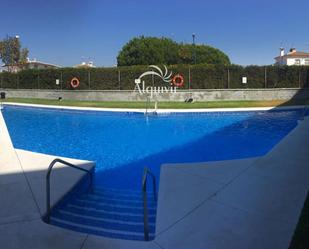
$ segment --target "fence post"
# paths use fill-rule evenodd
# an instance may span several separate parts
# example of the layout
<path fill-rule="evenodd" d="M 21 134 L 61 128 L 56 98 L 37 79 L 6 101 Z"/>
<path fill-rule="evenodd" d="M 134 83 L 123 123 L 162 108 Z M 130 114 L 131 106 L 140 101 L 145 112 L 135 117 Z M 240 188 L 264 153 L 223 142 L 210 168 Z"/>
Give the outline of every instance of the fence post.
<path fill-rule="evenodd" d="M 300 89 L 301 87 L 301 74 L 300 73 L 301 69 L 299 67 L 298 74 L 298 83 Z"/>
<path fill-rule="evenodd" d="M 91 88 L 91 75 L 89 70 L 88 72 L 88 83 L 89 91 Z"/>
<path fill-rule="evenodd" d="M 227 67 L 227 87 L 229 90 L 230 86 L 230 74 L 229 67 Z"/>
<path fill-rule="evenodd" d="M 62 92 L 63 85 L 61 84 L 63 84 L 63 80 L 62 71 L 60 73 L 60 88 Z"/>
<path fill-rule="evenodd" d="M 265 65 L 264 70 L 264 87 L 267 88 L 267 69 Z"/>
<path fill-rule="evenodd" d="M 18 89 L 19 83 L 19 77 L 17 73 L 16 78 L 16 89 Z"/>
<path fill-rule="evenodd" d="M 278 66 L 277 66 L 276 70 L 277 74 L 277 80 L 274 86 L 275 89 L 279 84 L 280 82 L 279 76 L 280 78 L 280 74 L 279 70 L 280 70 Z"/>
<path fill-rule="evenodd" d="M 38 71 L 37 80 L 37 88 L 39 91 L 39 86 L 40 80 L 39 73 Z"/>
<path fill-rule="evenodd" d="M 119 69 L 118 71 L 118 78 L 119 90 L 121 90 L 121 73 Z"/>
<path fill-rule="evenodd" d="M 190 66 L 189 64 L 188 71 L 188 89 L 191 90 L 191 71 Z"/>

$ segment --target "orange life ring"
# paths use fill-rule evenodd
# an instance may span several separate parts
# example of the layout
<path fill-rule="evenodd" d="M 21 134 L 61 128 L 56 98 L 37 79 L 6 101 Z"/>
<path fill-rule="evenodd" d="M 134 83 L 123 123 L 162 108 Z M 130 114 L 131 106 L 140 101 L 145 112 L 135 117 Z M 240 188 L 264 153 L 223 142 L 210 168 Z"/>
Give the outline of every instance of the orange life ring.
<path fill-rule="evenodd" d="M 184 82 L 184 79 L 182 75 L 178 74 L 174 76 L 172 80 L 173 85 L 177 87 L 179 87 L 183 86 Z"/>
<path fill-rule="evenodd" d="M 72 88 L 77 88 L 79 86 L 80 82 L 78 78 L 77 77 L 73 77 L 71 80 L 70 84 Z"/>

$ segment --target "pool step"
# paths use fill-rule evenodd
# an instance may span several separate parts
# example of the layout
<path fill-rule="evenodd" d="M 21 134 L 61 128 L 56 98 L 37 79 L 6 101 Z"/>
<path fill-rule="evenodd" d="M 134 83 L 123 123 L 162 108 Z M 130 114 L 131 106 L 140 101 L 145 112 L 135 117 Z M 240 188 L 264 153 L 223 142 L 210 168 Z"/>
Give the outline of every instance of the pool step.
<path fill-rule="evenodd" d="M 138 240 L 144 240 L 143 206 L 142 193 L 138 191 L 110 189 L 106 189 L 99 187 L 101 188 L 95 188 L 89 192 L 81 194 L 76 194 L 68 198 L 66 198 L 55 207 L 52 211 L 50 223 L 54 225 L 80 232 L 121 239 Z M 150 239 L 154 238 L 155 230 L 156 207 L 156 203 L 153 198 L 153 195 L 148 194 L 148 205 L 149 225 Z"/>

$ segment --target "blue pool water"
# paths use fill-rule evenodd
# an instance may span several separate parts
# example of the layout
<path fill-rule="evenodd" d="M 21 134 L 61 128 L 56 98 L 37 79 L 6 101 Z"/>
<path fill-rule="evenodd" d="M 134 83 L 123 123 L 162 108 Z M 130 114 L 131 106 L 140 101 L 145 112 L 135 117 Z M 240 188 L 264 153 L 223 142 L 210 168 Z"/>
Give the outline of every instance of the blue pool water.
<path fill-rule="evenodd" d="M 211 161 L 252 157 L 264 155 L 296 126 L 302 110 L 286 110 L 242 112 L 224 112 L 181 114 L 169 114 L 146 117 L 142 114 L 134 113 L 124 113 L 46 109 L 11 106 L 5 106 L 3 113 L 10 134 L 15 147 L 36 152 L 96 161 L 95 185 L 125 189 L 140 189 L 143 169 L 147 165 L 158 177 L 161 164 L 166 163 Z"/>
<path fill-rule="evenodd" d="M 197 162 L 244 158 L 264 155 L 270 150 L 297 125 L 297 120 L 305 114 L 302 109 L 288 110 L 245 112 L 167 114 L 147 117 L 142 114 L 86 111 L 74 111 L 6 106 L 2 111 L 14 145 L 17 148 L 48 154 L 96 161 L 95 178 L 95 183 L 93 188 L 86 190 L 78 186 L 68 194 L 53 208 L 50 219 L 51 224 L 75 231 L 121 239 L 144 240 L 144 205 L 141 190 L 141 182 L 143 169 L 146 165 L 159 179 L 160 165 L 164 163 L 191 162 Z M 152 193 L 148 193 L 148 208 L 149 238 L 153 239 L 155 235 L 156 213 L 157 203 Z"/>

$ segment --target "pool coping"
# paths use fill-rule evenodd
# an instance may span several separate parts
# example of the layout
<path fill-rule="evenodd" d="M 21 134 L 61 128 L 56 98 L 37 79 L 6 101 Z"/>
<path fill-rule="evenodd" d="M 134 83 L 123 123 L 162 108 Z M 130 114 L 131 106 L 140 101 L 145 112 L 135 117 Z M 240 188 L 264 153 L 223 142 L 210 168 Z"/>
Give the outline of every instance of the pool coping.
<path fill-rule="evenodd" d="M 302 109 L 307 105 L 297 105 L 293 106 L 280 106 L 258 107 L 254 107 L 232 108 L 210 108 L 174 109 L 148 109 L 147 113 L 152 113 L 156 112 L 157 114 L 176 113 L 192 113 L 215 112 L 234 112 L 257 111 L 268 111 L 274 109 L 279 110 Z M 87 107 L 65 106 L 50 105 L 36 104 L 21 103 L 11 102 L 5 102 L 5 101 L 1 103 L 4 105 L 18 106 L 33 107 L 42 108 L 66 110 L 92 111 L 105 112 L 118 112 L 129 113 L 127 112 L 134 113 L 146 113 L 146 109 L 136 108 L 111 108 L 91 107 Z"/>

